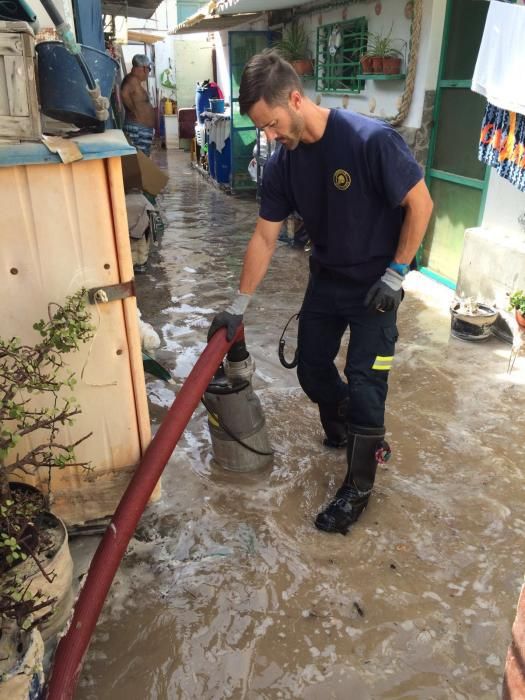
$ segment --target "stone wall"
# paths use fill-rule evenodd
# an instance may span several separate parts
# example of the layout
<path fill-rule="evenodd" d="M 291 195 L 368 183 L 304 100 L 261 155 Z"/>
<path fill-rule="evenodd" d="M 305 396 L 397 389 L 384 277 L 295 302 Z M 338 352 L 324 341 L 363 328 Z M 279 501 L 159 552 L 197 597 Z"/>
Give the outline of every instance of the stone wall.
<path fill-rule="evenodd" d="M 418 129 L 400 126 L 396 130 L 401 134 L 414 155 L 418 163 L 425 169 L 427 162 L 430 138 L 432 129 L 432 123 L 435 98 L 435 91 L 426 91 L 424 101 L 421 127 Z"/>

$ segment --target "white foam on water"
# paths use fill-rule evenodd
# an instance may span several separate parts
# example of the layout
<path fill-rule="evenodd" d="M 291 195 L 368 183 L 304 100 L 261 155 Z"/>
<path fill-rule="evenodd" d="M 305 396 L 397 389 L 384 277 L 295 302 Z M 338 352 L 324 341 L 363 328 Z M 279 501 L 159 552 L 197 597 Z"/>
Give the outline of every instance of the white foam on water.
<path fill-rule="evenodd" d="M 162 313 L 166 314 L 170 313 L 185 314 L 210 314 L 215 313 L 215 310 L 211 308 L 192 306 L 188 304 L 180 304 L 180 305 L 169 307 L 163 309 Z"/>
<path fill-rule="evenodd" d="M 158 379 L 153 381 L 148 381 L 147 386 L 147 392 L 150 402 L 161 407 L 170 407 L 175 399 L 175 392 L 170 389 L 163 380 Z"/>

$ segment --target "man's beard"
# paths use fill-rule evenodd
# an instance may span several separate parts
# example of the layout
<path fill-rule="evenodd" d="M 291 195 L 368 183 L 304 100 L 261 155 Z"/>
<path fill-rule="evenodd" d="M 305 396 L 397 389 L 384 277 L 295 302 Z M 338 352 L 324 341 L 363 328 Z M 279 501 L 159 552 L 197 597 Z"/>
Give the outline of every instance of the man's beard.
<path fill-rule="evenodd" d="M 304 128 L 304 121 L 302 117 L 295 113 L 290 108 L 289 112 L 291 119 L 290 131 L 281 142 L 288 150 L 294 150 L 299 145 Z"/>

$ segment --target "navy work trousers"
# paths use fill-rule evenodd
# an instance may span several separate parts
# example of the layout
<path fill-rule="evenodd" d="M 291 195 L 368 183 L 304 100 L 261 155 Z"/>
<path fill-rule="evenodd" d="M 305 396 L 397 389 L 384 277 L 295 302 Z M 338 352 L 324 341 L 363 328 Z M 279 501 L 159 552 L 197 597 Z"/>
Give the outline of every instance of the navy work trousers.
<path fill-rule="evenodd" d="M 298 379 L 307 396 L 315 403 L 335 404 L 349 396 L 349 422 L 360 426 L 383 427 L 386 397 L 388 388 L 388 376 L 394 354 L 397 337 L 396 312 L 369 312 L 364 305 L 364 298 L 372 284 L 361 285 L 340 277 L 331 277 L 328 273 L 311 274 L 300 315 L 298 337 Z M 339 351 L 343 335 L 349 326 L 350 334 L 344 371 L 348 383 L 343 381 L 334 361 Z"/>

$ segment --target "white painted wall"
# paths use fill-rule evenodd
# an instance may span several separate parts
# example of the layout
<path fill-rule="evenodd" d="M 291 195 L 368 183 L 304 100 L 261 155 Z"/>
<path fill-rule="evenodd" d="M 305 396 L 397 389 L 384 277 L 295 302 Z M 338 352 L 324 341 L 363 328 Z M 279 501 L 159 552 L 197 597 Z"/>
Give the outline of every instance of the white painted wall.
<path fill-rule="evenodd" d="M 411 127 L 420 128 L 426 90 L 435 90 L 437 79 L 443 32 L 445 0 L 423 0 L 423 11 L 415 82 L 411 105 L 404 125 Z"/>
<path fill-rule="evenodd" d="M 525 193 L 520 191 L 491 168 L 489 184 L 483 217 L 482 226 L 498 232 L 515 235 L 525 241 L 525 232 L 518 223 L 518 216 L 525 213 Z"/>
<path fill-rule="evenodd" d="M 427 90 L 435 90 L 436 88 L 444 29 L 445 16 L 446 10 L 446 0 L 424 0 L 424 24 L 429 25 L 429 30 L 426 35 L 425 39 L 428 43 L 426 50 L 426 68 L 424 71 L 426 80 L 423 87 Z"/>
<path fill-rule="evenodd" d="M 172 54 L 174 58 L 175 77 L 177 86 L 177 100 L 179 109 L 195 106 L 196 83 L 208 79 L 213 79 L 212 58 L 213 43 L 208 40 L 208 34 L 200 34 L 169 37 L 173 41 L 172 48 Z"/>
<path fill-rule="evenodd" d="M 230 103 L 231 94 L 230 87 L 230 66 L 228 44 L 228 32 L 223 31 L 221 32 L 214 32 L 214 43 L 216 51 L 217 82 L 224 94 L 225 103 Z"/>
<path fill-rule="evenodd" d="M 30 3 L 31 8 L 37 17 L 39 24 L 39 30 L 43 30 L 55 27 L 54 26 L 47 13 L 39 2 Z M 61 14 L 65 21 L 69 24 L 74 32 L 74 18 L 71 0 L 54 0 L 54 3 L 57 9 Z"/>

